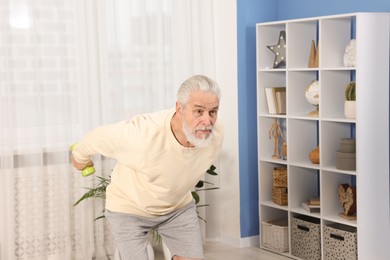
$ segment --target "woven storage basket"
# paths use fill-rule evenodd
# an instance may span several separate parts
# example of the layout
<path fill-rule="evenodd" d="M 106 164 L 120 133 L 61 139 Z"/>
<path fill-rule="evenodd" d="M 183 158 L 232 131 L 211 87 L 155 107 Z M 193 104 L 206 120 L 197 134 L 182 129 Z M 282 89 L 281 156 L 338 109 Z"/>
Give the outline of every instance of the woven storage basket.
<path fill-rule="evenodd" d="M 287 167 L 283 166 L 279 166 L 281 167 L 274 167 L 273 172 L 273 186 L 276 187 L 287 187 Z"/>
<path fill-rule="evenodd" d="M 358 259 L 357 250 L 357 228 L 336 223 L 335 223 L 324 226 L 324 259 L 329 260 L 354 260 Z"/>
<path fill-rule="evenodd" d="M 261 231 L 262 241 L 262 245 L 266 248 L 276 252 L 281 253 L 288 252 L 289 248 L 288 233 L 288 219 L 281 219 L 277 220 L 265 222 L 264 221 L 261 223 L 262 233 Z"/>
<path fill-rule="evenodd" d="M 272 190 L 272 198 L 273 202 L 281 206 L 285 206 L 288 205 L 288 192 L 287 188 L 283 187 L 273 187 Z"/>
<path fill-rule="evenodd" d="M 313 260 L 321 260 L 321 239 L 320 220 L 317 218 L 313 218 L 306 216 L 300 215 L 292 218 L 291 223 L 291 254 L 302 259 Z"/>

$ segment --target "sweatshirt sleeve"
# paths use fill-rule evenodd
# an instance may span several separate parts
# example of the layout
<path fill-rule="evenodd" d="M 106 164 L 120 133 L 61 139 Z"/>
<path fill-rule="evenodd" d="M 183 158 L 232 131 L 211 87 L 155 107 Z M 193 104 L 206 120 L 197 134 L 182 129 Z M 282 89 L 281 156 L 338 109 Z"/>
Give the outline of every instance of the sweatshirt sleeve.
<path fill-rule="evenodd" d="M 134 151 L 130 154 L 140 155 L 141 151 L 137 151 L 137 147 L 141 147 L 137 143 L 139 131 L 137 129 L 131 121 L 124 121 L 119 123 L 110 125 L 101 126 L 94 129 L 87 133 L 76 145 L 72 153 L 76 161 L 80 163 L 88 163 L 93 155 L 99 154 L 111 158 L 115 159 L 125 164 L 131 164 L 132 161 L 137 160 L 137 156 L 129 158 L 128 154 L 129 150 L 134 149 Z"/>

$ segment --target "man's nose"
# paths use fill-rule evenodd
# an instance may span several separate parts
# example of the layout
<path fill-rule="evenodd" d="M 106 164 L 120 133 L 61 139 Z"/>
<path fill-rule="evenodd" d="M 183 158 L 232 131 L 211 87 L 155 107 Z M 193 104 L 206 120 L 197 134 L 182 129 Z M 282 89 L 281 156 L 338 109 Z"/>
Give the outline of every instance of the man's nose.
<path fill-rule="evenodd" d="M 213 124 L 213 120 L 214 120 L 212 116 L 211 116 L 207 113 L 203 116 L 202 120 L 205 125 L 208 126 Z"/>

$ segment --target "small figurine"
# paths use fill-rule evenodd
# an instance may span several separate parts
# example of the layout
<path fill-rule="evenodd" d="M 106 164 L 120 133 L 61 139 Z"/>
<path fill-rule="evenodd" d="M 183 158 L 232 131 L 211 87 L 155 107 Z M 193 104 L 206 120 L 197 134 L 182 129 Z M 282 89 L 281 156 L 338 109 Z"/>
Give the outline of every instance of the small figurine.
<path fill-rule="evenodd" d="M 349 184 L 345 183 L 339 185 L 338 195 L 343 211 L 340 216 L 345 217 L 357 216 L 356 215 L 356 187 L 354 186 L 350 186 Z"/>
<path fill-rule="evenodd" d="M 274 121 L 269 130 L 269 139 L 271 139 L 271 135 L 273 137 L 274 141 L 274 153 L 272 157 L 274 159 L 279 159 L 281 158 L 281 154 L 279 144 L 279 137 L 281 137 L 283 141 L 285 141 L 283 133 L 281 128 L 277 120 L 277 118 L 274 118 Z"/>

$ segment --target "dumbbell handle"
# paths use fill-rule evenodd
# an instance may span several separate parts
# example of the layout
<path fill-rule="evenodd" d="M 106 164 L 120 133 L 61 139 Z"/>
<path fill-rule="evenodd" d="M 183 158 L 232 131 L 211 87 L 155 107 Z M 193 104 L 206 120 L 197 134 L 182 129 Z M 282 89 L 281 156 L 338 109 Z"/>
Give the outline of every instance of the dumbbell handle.
<path fill-rule="evenodd" d="M 86 167 L 81 171 L 81 175 L 84 177 L 88 176 L 94 173 L 95 172 L 95 168 L 92 166 L 88 166 Z M 71 145 L 70 150 L 70 151 L 74 151 L 73 150 L 76 144 L 72 144 L 74 145 Z"/>

